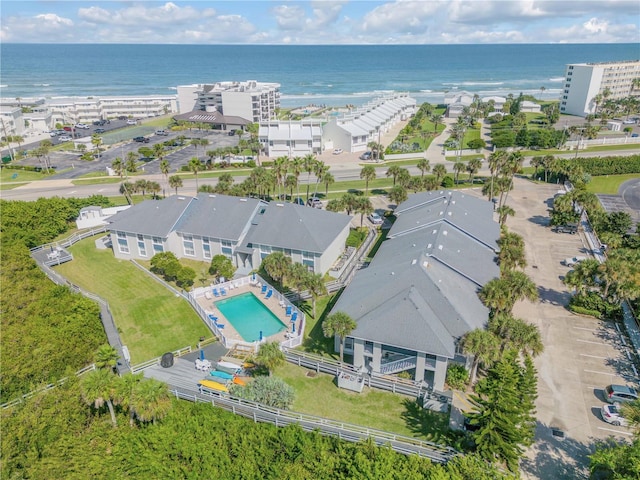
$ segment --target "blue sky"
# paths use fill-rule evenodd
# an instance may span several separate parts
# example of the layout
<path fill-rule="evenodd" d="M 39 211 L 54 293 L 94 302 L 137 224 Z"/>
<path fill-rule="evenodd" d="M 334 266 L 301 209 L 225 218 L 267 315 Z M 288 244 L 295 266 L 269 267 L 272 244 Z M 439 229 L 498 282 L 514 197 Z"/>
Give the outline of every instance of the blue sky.
<path fill-rule="evenodd" d="M 18 1 L 2 0 L 0 22 L 0 41 L 31 43 L 133 43 L 220 44 L 462 44 L 489 43 L 639 43 L 640 58 L 640 3 L 636 0 L 497 0 L 398 0 L 376 1 L 344 0 L 286 1 L 277 0 L 191 1 L 156 2 L 146 1 L 22 0 Z"/>

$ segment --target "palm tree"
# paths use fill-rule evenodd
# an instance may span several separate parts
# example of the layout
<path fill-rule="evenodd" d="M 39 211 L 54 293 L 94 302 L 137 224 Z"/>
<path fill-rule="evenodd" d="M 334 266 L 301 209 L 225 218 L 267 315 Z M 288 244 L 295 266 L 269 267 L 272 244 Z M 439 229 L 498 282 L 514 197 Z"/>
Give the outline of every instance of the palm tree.
<path fill-rule="evenodd" d="M 318 160 L 315 165 L 314 172 L 315 177 L 316 175 L 316 180 L 314 192 L 314 197 L 318 196 L 317 195 L 318 186 L 322 179 L 325 173 L 329 171 L 329 166 L 322 161 Z"/>
<path fill-rule="evenodd" d="M 458 183 L 459 175 L 461 172 L 466 170 L 466 164 L 462 162 L 458 161 L 454 163 L 453 169 L 455 173 L 455 184 L 457 185 Z"/>
<path fill-rule="evenodd" d="M 274 252 L 265 257 L 262 266 L 269 276 L 282 285 L 284 285 L 286 275 L 290 269 L 292 262 L 291 258 L 282 252 Z"/>
<path fill-rule="evenodd" d="M 328 171 L 323 175 L 322 182 L 324 183 L 325 187 L 325 196 L 329 195 L 328 194 L 328 189 L 331 184 L 335 183 L 335 179 L 333 175 Z"/>
<path fill-rule="evenodd" d="M 308 292 L 311 296 L 312 302 L 312 307 L 313 317 L 316 318 L 316 306 L 318 298 L 327 294 L 327 290 L 321 274 L 311 274 L 306 277 L 305 287 Z"/>
<path fill-rule="evenodd" d="M 156 420 L 164 418 L 171 409 L 172 403 L 167 384 L 155 379 L 148 379 L 138 382 L 135 386 L 133 393 L 133 397 L 130 401 L 129 407 L 134 413 L 136 418 L 141 422 L 151 422 L 155 424 Z"/>
<path fill-rule="evenodd" d="M 284 188 L 286 193 L 287 189 L 290 193 L 290 196 L 293 202 L 293 192 L 298 186 L 298 181 L 297 179 L 294 175 L 290 174 L 288 175 L 287 175 L 284 182 Z"/>
<path fill-rule="evenodd" d="M 446 174 L 447 172 L 445 165 L 441 164 L 436 164 L 433 168 L 432 172 L 436 179 L 437 185 L 441 185 L 442 180 Z"/>
<path fill-rule="evenodd" d="M 135 152 L 131 151 L 127 153 L 127 155 L 125 167 L 126 172 L 131 173 L 135 173 L 137 170 L 137 164 L 138 154 Z"/>
<path fill-rule="evenodd" d="M 489 200 L 494 199 L 494 192 L 493 188 L 496 177 L 498 172 L 501 171 L 503 166 L 506 161 L 508 154 L 505 150 L 498 150 L 489 156 L 488 162 L 491 178 L 490 188 L 489 193 Z"/>
<path fill-rule="evenodd" d="M 148 187 L 148 181 L 144 179 L 140 179 L 135 182 L 134 186 L 134 190 L 137 192 L 141 192 L 142 194 L 143 200 Z"/>
<path fill-rule="evenodd" d="M 304 168 L 304 163 L 302 157 L 294 157 L 290 162 L 291 173 L 295 176 L 296 180 L 296 187 L 297 189 L 296 191 L 298 199 L 300 197 L 299 190 L 299 177 L 302 172 Z"/>
<path fill-rule="evenodd" d="M 438 114 L 433 114 L 432 116 L 431 114 L 430 120 L 434 125 L 434 132 L 437 132 L 437 126 L 441 123 L 443 118 L 442 115 Z"/>
<path fill-rule="evenodd" d="M 322 326 L 323 333 L 325 337 L 331 337 L 338 336 L 340 343 L 339 353 L 340 355 L 340 362 L 343 363 L 344 351 L 344 342 L 346 338 L 357 326 L 356 322 L 348 315 L 345 313 L 339 311 L 330 315 L 323 321 Z"/>
<path fill-rule="evenodd" d="M 466 170 L 469 174 L 469 182 L 473 184 L 473 179 L 474 175 L 478 172 L 482 165 L 482 160 L 479 158 L 474 158 L 470 160 L 469 161 L 466 166 Z"/>
<path fill-rule="evenodd" d="M 121 178 L 122 178 L 124 170 L 124 165 L 122 159 L 118 157 L 116 157 L 113 162 L 112 161 L 111 167 L 116 174 L 117 175 Z"/>
<path fill-rule="evenodd" d="M 514 209 L 507 205 L 503 205 L 497 208 L 497 212 L 499 215 L 499 222 L 501 226 L 505 225 L 507 217 L 510 216 L 514 216 L 516 212 L 515 211 Z"/>
<path fill-rule="evenodd" d="M 196 191 L 198 188 L 198 173 L 202 168 L 202 164 L 198 157 L 192 157 L 188 164 L 188 167 L 191 172 L 195 175 L 196 185 Z"/>
<path fill-rule="evenodd" d="M 487 329 L 502 340 L 500 350 L 502 354 L 507 348 L 512 348 L 522 355 L 538 356 L 544 349 L 539 330 L 537 326 L 527 323 L 521 319 L 516 318 L 509 314 L 501 314 L 492 317 L 489 321 Z"/>
<path fill-rule="evenodd" d="M 367 215 L 373 212 L 374 208 L 369 198 L 365 197 L 357 197 L 355 212 L 361 214 L 361 228 L 363 225 L 363 219 L 364 215 Z"/>
<path fill-rule="evenodd" d="M 367 165 L 362 168 L 360 174 L 360 178 L 365 180 L 365 191 L 366 191 L 365 195 L 368 196 L 368 190 L 369 182 L 376 178 L 376 171 L 374 165 Z M 395 183 L 395 176 L 394 181 Z"/>
<path fill-rule="evenodd" d="M 115 393 L 115 400 L 117 404 L 124 408 L 129 410 L 129 423 L 132 428 L 134 424 L 135 412 L 131 405 L 135 403 L 134 396 L 139 383 L 145 378 L 143 373 L 138 374 L 127 374 L 121 377 L 116 386 Z"/>
<path fill-rule="evenodd" d="M 261 344 L 257 355 L 255 359 L 258 364 L 266 368 L 267 368 L 270 377 L 273 370 L 279 366 L 283 365 L 285 361 L 285 357 L 277 341 L 269 342 Z"/>
<path fill-rule="evenodd" d="M 504 273 L 507 271 L 512 270 L 518 267 L 523 269 L 526 267 L 525 248 L 523 237 L 515 233 L 504 230 L 498 242 L 500 248 L 499 257 L 499 263 L 501 272 Z"/>
<path fill-rule="evenodd" d="M 463 350 L 466 354 L 470 354 L 474 356 L 470 374 L 470 383 L 474 385 L 478 368 L 481 363 L 488 365 L 492 363 L 498 358 L 500 347 L 498 338 L 492 333 L 483 329 L 476 329 L 467 333 L 462 339 L 461 343 Z"/>
<path fill-rule="evenodd" d="M 423 158 L 419 160 L 417 164 L 417 168 L 421 171 L 421 177 L 424 177 L 425 173 L 429 172 L 431 168 L 429 160 L 425 158 Z"/>
<path fill-rule="evenodd" d="M 280 157 L 276 158 L 273 164 L 272 170 L 275 177 L 277 189 L 278 198 L 281 198 L 280 186 L 284 185 L 284 181 L 288 168 L 289 159 L 285 155 Z"/>
<path fill-rule="evenodd" d="M 160 171 L 165 178 L 165 182 L 168 186 L 168 176 L 170 169 L 170 165 L 168 160 L 164 159 L 160 162 L 159 167 Z M 164 197 L 164 193 L 163 191 L 163 195 Z"/>
<path fill-rule="evenodd" d="M 168 178 L 170 188 L 174 188 L 177 196 L 178 193 L 178 188 L 183 186 L 183 182 L 181 177 L 178 175 L 174 175 Z"/>
<path fill-rule="evenodd" d="M 82 378 L 80 383 L 82 396 L 85 402 L 89 405 L 93 405 L 96 409 L 100 409 L 105 403 L 108 407 L 113 427 L 117 427 L 117 419 L 115 415 L 113 400 L 116 398 L 116 381 L 117 377 L 110 371 L 106 369 L 98 369 L 85 374 Z"/>
<path fill-rule="evenodd" d="M 313 154 L 307 154 L 303 159 L 303 169 L 308 173 L 307 184 L 307 188 L 306 199 L 308 202 L 309 196 L 310 180 L 310 176 L 312 172 L 314 172 L 317 160 Z"/>
<path fill-rule="evenodd" d="M 108 368 L 112 370 L 116 365 L 119 357 L 117 350 L 108 344 L 104 344 L 99 347 L 94 356 L 94 362 L 97 368 Z"/>
<path fill-rule="evenodd" d="M 94 133 L 91 137 L 91 141 L 92 145 L 94 145 L 96 153 L 97 158 L 100 158 L 100 146 L 102 143 L 102 137 Z"/>
<path fill-rule="evenodd" d="M 158 193 L 161 189 L 161 187 L 159 183 L 154 181 L 147 181 L 147 190 L 153 194 L 153 198 L 157 199 L 158 197 Z"/>
<path fill-rule="evenodd" d="M 385 176 L 390 177 L 390 175 L 393 179 L 393 184 L 395 187 L 398 175 L 401 171 L 401 167 L 397 165 L 391 165 L 388 169 Z"/>

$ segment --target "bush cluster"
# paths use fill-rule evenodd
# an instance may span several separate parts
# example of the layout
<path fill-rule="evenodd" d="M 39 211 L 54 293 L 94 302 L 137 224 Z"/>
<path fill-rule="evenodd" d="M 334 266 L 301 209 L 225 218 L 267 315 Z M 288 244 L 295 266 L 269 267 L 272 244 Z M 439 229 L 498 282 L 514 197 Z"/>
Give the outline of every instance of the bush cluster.
<path fill-rule="evenodd" d="M 570 310 L 579 313 L 595 316 L 598 318 L 603 318 L 620 319 L 622 315 L 621 307 L 617 305 L 608 302 L 601 297 L 599 293 L 595 292 L 589 292 L 584 295 L 576 295 L 571 298 L 569 306 Z M 596 312 L 597 314 L 591 313 Z"/>
<path fill-rule="evenodd" d="M 173 253 L 169 252 L 163 252 L 155 255 L 151 260 L 151 271 L 161 276 L 167 281 L 175 281 L 178 286 L 183 287 L 189 287 L 193 285 L 197 273 L 192 268 L 182 266 Z"/>

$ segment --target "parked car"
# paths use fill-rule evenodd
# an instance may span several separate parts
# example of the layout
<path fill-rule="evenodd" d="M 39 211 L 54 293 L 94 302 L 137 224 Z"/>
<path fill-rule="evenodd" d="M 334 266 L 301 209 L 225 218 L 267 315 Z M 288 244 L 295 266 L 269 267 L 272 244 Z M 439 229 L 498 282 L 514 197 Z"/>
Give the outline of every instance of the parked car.
<path fill-rule="evenodd" d="M 98 134 L 103 133 L 105 133 L 106 130 L 103 128 L 96 128 L 94 132 L 94 133 Z"/>
<path fill-rule="evenodd" d="M 110 123 L 106 120 L 102 119 L 93 122 L 93 125 L 98 126 L 102 126 L 108 123 Z"/>
<path fill-rule="evenodd" d="M 316 197 L 310 197 L 307 202 L 307 206 L 312 206 L 310 207 L 321 209 L 322 207 L 322 203 L 320 199 Z"/>
<path fill-rule="evenodd" d="M 343 153 L 343 149 L 339 148 L 337 148 L 333 150 L 333 155 L 338 155 Z"/>
<path fill-rule="evenodd" d="M 128 119 L 126 122 L 127 125 L 137 125 L 137 121 L 134 119 Z"/>
<path fill-rule="evenodd" d="M 136 142 L 145 143 L 149 143 L 150 140 L 147 138 L 143 136 L 137 136 L 139 137 L 135 137 L 132 139 Z"/>
<path fill-rule="evenodd" d="M 71 132 L 73 131 L 73 127 L 69 126 L 65 126 L 64 125 L 63 130 L 67 132 Z"/>
<path fill-rule="evenodd" d="M 364 152 L 359 158 L 362 160 L 370 160 L 372 157 L 372 152 L 370 151 L 366 151 L 368 152 Z"/>
<path fill-rule="evenodd" d="M 228 136 L 234 136 L 236 131 L 234 130 L 236 129 L 233 129 L 228 132 Z"/>
<path fill-rule="evenodd" d="M 90 129 L 90 126 L 86 124 L 80 123 L 79 123 L 75 125 L 76 130 L 77 129 Z"/>
<path fill-rule="evenodd" d="M 632 387 L 627 386 L 623 385 L 617 385 L 614 384 L 606 386 L 604 390 L 605 400 L 609 403 L 613 404 L 619 402 L 629 402 L 634 401 L 638 399 L 638 392 Z"/>
<path fill-rule="evenodd" d="M 557 233 L 563 233 L 576 234 L 578 230 L 578 225 L 574 223 L 570 223 L 572 224 L 560 225 L 554 227 L 553 231 Z"/>
<path fill-rule="evenodd" d="M 169 133 L 165 130 L 160 129 L 155 131 L 155 135 L 162 136 L 167 136 L 168 134 Z"/>
<path fill-rule="evenodd" d="M 579 263 L 586 260 L 586 257 L 582 256 L 574 256 L 576 257 L 565 258 L 567 259 L 563 260 L 564 265 L 569 266 L 569 267 L 574 266 Z"/>
<path fill-rule="evenodd" d="M 49 133 L 50 137 L 55 137 L 59 135 L 59 133 L 58 132 L 54 130 L 55 131 L 50 131 Z"/>
<path fill-rule="evenodd" d="M 613 425 L 618 426 L 628 426 L 629 422 L 622 416 L 621 416 L 618 404 L 608 405 L 610 404 L 606 404 L 602 406 L 601 411 L 603 420 Z"/>
<path fill-rule="evenodd" d="M 372 224 L 373 223 L 375 225 L 379 225 L 383 224 L 383 219 L 378 213 L 374 212 L 373 212 L 368 217 Z"/>
<path fill-rule="evenodd" d="M 292 203 L 299 205 L 304 206 L 304 200 L 302 198 L 298 197 L 294 200 L 294 202 Z"/>
<path fill-rule="evenodd" d="M 61 142 L 71 141 L 72 139 L 72 137 L 68 135 L 60 135 L 62 136 L 58 136 L 58 140 Z"/>

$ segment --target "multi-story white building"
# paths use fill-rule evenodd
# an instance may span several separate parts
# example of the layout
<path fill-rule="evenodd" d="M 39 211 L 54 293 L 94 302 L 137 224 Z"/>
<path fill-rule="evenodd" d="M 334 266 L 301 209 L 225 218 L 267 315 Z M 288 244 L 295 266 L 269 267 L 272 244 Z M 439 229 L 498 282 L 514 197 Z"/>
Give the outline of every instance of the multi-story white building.
<path fill-rule="evenodd" d="M 4 105 L 0 107 L 0 137 L 20 136 L 23 135 L 25 129 L 25 125 L 21 107 L 9 106 L 4 106 Z"/>
<path fill-rule="evenodd" d="M 226 116 L 235 116 L 244 118 L 254 123 L 276 119 L 276 112 L 280 107 L 280 83 L 265 83 L 254 81 L 234 82 L 226 81 L 213 84 L 197 84 L 177 86 L 178 107 L 181 114 L 187 113 L 196 110 L 209 111 L 217 111 Z"/>
<path fill-rule="evenodd" d="M 47 99 L 44 104 L 39 107 L 40 110 L 46 110 L 50 112 L 53 125 L 57 123 L 90 123 L 97 120 L 116 118 L 120 116 L 125 116 L 140 119 L 177 112 L 177 102 L 176 95 L 168 95 L 166 96 L 150 96 L 94 97 L 76 97 Z"/>
<path fill-rule="evenodd" d="M 259 140 L 263 149 L 269 157 L 289 156 L 287 157 L 305 156 L 309 154 L 318 154 L 322 153 L 322 129 L 321 120 L 317 119 L 306 119 L 298 121 L 279 121 L 275 120 L 268 122 L 261 122 L 259 130 Z"/>
<path fill-rule="evenodd" d="M 640 60 L 630 61 L 598 63 L 583 63 L 567 65 L 564 88 L 561 99 L 560 108 L 560 113 L 582 116 L 595 113 L 597 106 L 595 98 L 607 91 L 609 99 L 619 99 L 631 96 L 640 97 L 640 88 L 634 85 L 634 79 L 640 79 Z"/>

